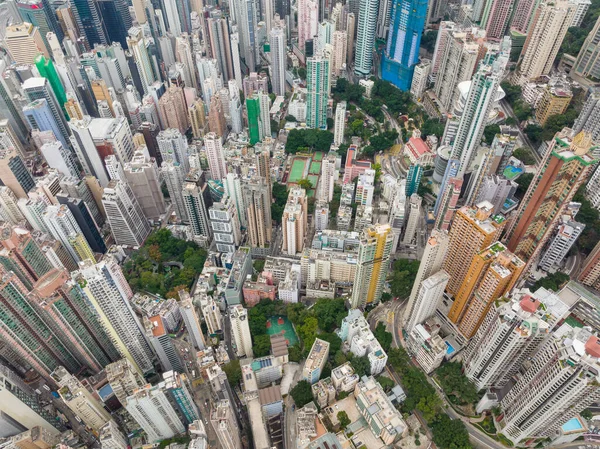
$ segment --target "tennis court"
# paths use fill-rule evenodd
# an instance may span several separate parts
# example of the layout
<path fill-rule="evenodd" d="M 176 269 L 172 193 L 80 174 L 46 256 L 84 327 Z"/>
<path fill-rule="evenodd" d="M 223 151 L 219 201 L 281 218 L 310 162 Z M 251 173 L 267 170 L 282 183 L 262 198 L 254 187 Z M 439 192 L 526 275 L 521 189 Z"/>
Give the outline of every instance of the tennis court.
<path fill-rule="evenodd" d="M 300 158 L 294 158 L 288 179 L 288 183 L 296 183 L 304 177 L 305 170 L 308 159 Z"/>
<path fill-rule="evenodd" d="M 317 151 L 319 152 L 315 152 L 313 158 L 314 161 L 321 162 L 324 156 L 324 154 L 325 153 Z"/>
<path fill-rule="evenodd" d="M 310 175 L 306 178 L 311 182 L 312 186 L 312 188 L 313 190 L 317 188 L 318 180 L 319 180 L 319 176 L 315 175 Z"/>
<path fill-rule="evenodd" d="M 298 338 L 295 333 L 292 325 L 288 318 L 283 316 L 273 316 L 268 319 L 266 325 L 268 335 L 273 335 L 283 333 L 286 339 L 288 346 L 293 346 L 298 343 Z"/>
<path fill-rule="evenodd" d="M 309 173 L 312 174 L 319 174 L 321 170 L 321 162 L 319 162 L 313 161 L 310 166 Z"/>

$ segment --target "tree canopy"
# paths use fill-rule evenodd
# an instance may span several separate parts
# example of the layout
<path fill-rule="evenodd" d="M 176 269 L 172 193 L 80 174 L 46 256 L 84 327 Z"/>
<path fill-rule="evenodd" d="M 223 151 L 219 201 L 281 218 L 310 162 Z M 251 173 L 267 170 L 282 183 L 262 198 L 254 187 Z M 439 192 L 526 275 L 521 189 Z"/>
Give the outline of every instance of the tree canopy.
<path fill-rule="evenodd" d="M 334 134 L 328 131 L 315 129 L 291 129 L 288 134 L 285 149 L 287 153 L 294 154 L 301 150 L 304 151 L 308 148 L 311 151 L 329 151 L 330 147 L 333 142 Z"/>
<path fill-rule="evenodd" d="M 399 259 L 394 262 L 393 269 L 392 279 L 390 283 L 392 294 L 401 299 L 409 298 L 412 288 L 419 266 L 419 261 L 415 261 L 404 259 Z"/>
<path fill-rule="evenodd" d="M 458 404 L 471 404 L 476 402 L 480 399 L 476 388 L 472 382 L 462 373 L 462 364 L 457 362 L 449 362 L 444 364 L 436 370 L 436 374 L 444 391 L 448 397 L 456 397 Z"/>
<path fill-rule="evenodd" d="M 352 357 L 351 364 L 354 369 L 356 374 L 361 378 L 366 375 L 370 375 L 371 373 L 370 363 L 367 356 L 360 357 Z"/>
<path fill-rule="evenodd" d="M 472 445 L 470 444 L 468 432 L 463 422 L 460 419 L 452 420 L 447 414 L 443 413 L 438 415 L 436 419 L 431 425 L 433 436 L 433 441 L 438 448 L 443 449 L 472 449 Z"/>
<path fill-rule="evenodd" d="M 337 413 L 337 418 L 339 422 L 340 426 L 340 428 L 344 429 L 351 423 L 350 419 L 345 411 L 342 410 Z"/>
<path fill-rule="evenodd" d="M 225 373 L 227 377 L 229 383 L 232 388 L 238 385 L 242 378 L 242 373 L 239 360 L 236 359 L 229 362 L 229 363 L 222 365 L 222 369 Z"/>
<path fill-rule="evenodd" d="M 491 125 L 487 125 L 484 129 L 484 139 L 487 144 L 487 145 L 491 145 L 493 141 L 495 136 L 500 133 L 500 126 L 497 124 L 489 124 Z"/>
<path fill-rule="evenodd" d="M 391 347 L 392 342 L 393 338 L 392 334 L 386 330 L 386 325 L 381 322 L 377 324 L 375 330 L 374 335 L 382 347 L 385 352 L 388 352 Z"/>
<path fill-rule="evenodd" d="M 556 292 L 560 290 L 570 279 L 569 275 L 556 271 L 558 272 L 548 274 L 548 275 L 536 281 L 532 287 L 531 291 L 535 291 L 542 287 Z"/>
<path fill-rule="evenodd" d="M 536 162 L 535 157 L 531 154 L 531 150 L 525 147 L 521 147 L 514 150 L 512 155 L 516 158 L 518 159 L 526 165 L 534 165 Z"/>
<path fill-rule="evenodd" d="M 318 321 L 319 328 L 326 332 L 331 332 L 341 325 L 342 319 L 347 316 L 347 312 L 343 298 L 337 298 L 333 299 L 328 299 L 318 300 L 313 307 L 312 310 Z"/>
<path fill-rule="evenodd" d="M 293 387 L 290 393 L 297 407 L 301 408 L 313 400 L 311 385 L 307 380 L 301 380 Z"/>

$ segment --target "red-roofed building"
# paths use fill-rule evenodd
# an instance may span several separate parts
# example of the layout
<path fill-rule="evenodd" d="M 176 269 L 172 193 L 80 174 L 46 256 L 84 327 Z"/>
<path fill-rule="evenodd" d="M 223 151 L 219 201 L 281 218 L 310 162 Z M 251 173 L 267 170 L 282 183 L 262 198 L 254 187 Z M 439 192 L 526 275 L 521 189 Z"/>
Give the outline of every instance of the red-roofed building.
<path fill-rule="evenodd" d="M 432 152 L 428 145 L 420 138 L 415 137 L 411 137 L 404 147 L 403 154 L 410 159 L 411 164 L 418 164 L 422 166 L 432 166 L 433 164 L 434 152 Z"/>
<path fill-rule="evenodd" d="M 371 163 L 368 161 L 360 161 L 356 160 L 358 153 L 358 149 L 356 145 L 350 145 L 347 151 L 346 160 L 343 179 L 343 183 L 345 184 L 350 182 L 366 170 L 371 168 Z"/>

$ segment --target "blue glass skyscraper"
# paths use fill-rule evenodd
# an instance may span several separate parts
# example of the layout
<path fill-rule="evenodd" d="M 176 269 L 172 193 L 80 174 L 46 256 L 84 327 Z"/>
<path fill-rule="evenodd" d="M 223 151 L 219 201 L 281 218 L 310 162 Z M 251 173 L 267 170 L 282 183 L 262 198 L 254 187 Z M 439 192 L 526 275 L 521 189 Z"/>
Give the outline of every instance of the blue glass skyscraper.
<path fill-rule="evenodd" d="M 390 82 L 403 91 L 410 91 L 414 68 L 418 61 L 420 41 L 425 25 L 427 10 L 427 0 L 392 0 L 394 3 L 387 45 L 382 58 L 381 78 Z"/>

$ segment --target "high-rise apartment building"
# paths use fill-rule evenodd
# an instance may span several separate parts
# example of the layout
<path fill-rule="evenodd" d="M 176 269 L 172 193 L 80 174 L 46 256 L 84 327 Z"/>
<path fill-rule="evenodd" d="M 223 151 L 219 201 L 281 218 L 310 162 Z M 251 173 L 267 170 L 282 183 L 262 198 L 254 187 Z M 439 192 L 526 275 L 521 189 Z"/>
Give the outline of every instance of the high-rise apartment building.
<path fill-rule="evenodd" d="M 457 324 L 459 330 L 467 340 L 473 336 L 481 324 L 493 302 L 498 298 L 510 291 L 517 281 L 525 266 L 524 262 L 512 253 L 500 242 L 496 242 L 473 257 L 465 277 L 462 280 L 462 284 L 456 295 L 452 307 L 449 312 L 448 317 L 453 323 Z"/>
<path fill-rule="evenodd" d="M 308 200 L 305 189 L 299 188 L 292 188 L 289 192 L 287 202 L 283 212 L 282 221 L 283 238 L 282 249 L 284 253 L 293 256 L 303 251 L 307 231 L 308 221 Z"/>
<path fill-rule="evenodd" d="M 220 137 L 211 132 L 205 135 L 204 141 L 209 168 L 212 179 L 217 180 L 222 180 L 227 175 L 227 168 L 226 168 L 224 151 Z"/>
<path fill-rule="evenodd" d="M 12 190 L 8 187 L 4 186 L 0 186 L 0 219 L 1 219 L 15 225 L 26 220 L 18 206 L 18 199 Z"/>
<path fill-rule="evenodd" d="M 149 219 L 158 219 L 166 210 L 166 206 L 164 196 L 161 189 L 161 184 L 159 170 L 155 159 L 148 157 L 144 150 L 136 151 L 132 160 L 124 165 L 123 170 L 125 180 L 129 185 L 142 210 L 144 215 Z"/>
<path fill-rule="evenodd" d="M 524 45 L 520 62 L 514 78 L 517 83 L 521 84 L 549 73 L 568 29 L 571 25 L 576 9 L 574 5 L 565 0 L 560 0 L 555 2 L 543 2 L 537 7 L 531 28 Z"/>
<path fill-rule="evenodd" d="M 363 307 L 370 304 L 376 303 L 380 300 L 387 275 L 389 269 L 390 259 L 394 237 L 389 224 L 384 225 L 376 224 L 363 230 L 359 244 L 357 260 L 357 266 L 351 303 L 353 308 Z"/>
<path fill-rule="evenodd" d="M 583 77 L 591 77 L 595 78 L 600 77 L 600 46 L 598 45 L 600 36 L 600 20 L 597 20 L 593 28 L 580 49 L 573 67 L 574 73 Z"/>
<path fill-rule="evenodd" d="M 97 253 L 105 253 L 107 249 L 106 245 L 98 227 L 86 203 L 82 200 L 78 198 L 71 198 L 61 193 L 56 195 L 56 198 L 61 205 L 65 205 L 69 210 L 77 223 L 87 242 L 92 250 Z"/>
<path fill-rule="evenodd" d="M 132 395 L 127 398 L 125 407 L 130 414 L 147 434 L 150 441 L 157 441 L 166 439 L 185 432 L 184 424 L 179 417 L 175 409 L 170 402 L 161 383 L 155 386 L 147 385 L 136 390 Z"/>
<path fill-rule="evenodd" d="M 132 363 L 127 359 L 121 359 L 106 366 L 105 369 L 107 380 L 117 398 L 123 405 L 126 404 L 127 397 L 131 396 L 135 390 L 145 385 L 145 381 L 142 375 Z"/>
<path fill-rule="evenodd" d="M 23 160 L 14 148 L 0 148 L 0 182 L 5 186 L 9 187 L 17 198 L 27 198 L 27 193 L 35 187 L 35 183 Z"/>
<path fill-rule="evenodd" d="M 81 281 L 84 286 L 83 289 L 110 335 L 113 342 L 123 357 L 127 358 L 140 372 L 147 372 L 153 369 L 153 354 L 143 332 L 140 324 L 131 307 L 129 300 L 133 294 L 117 262 L 112 257 L 108 257 L 96 264 L 89 260 L 80 263 L 79 271 L 74 275 L 74 279 Z"/>
<path fill-rule="evenodd" d="M 422 198 L 415 193 L 411 195 L 407 205 L 407 210 L 408 216 L 405 227 L 402 242 L 403 245 L 415 245 L 417 240 L 422 217 L 421 212 L 421 208 Z"/>
<path fill-rule="evenodd" d="M 322 55 L 315 55 L 307 59 L 307 94 L 306 101 L 307 105 L 306 122 L 307 126 L 311 128 L 326 129 L 327 125 L 326 121 L 327 117 L 327 107 L 330 91 L 331 62 L 329 58 Z"/>
<path fill-rule="evenodd" d="M 223 449 L 241 449 L 242 445 L 239 432 L 239 427 L 232 407 L 227 399 L 223 399 L 213 404 L 213 407 L 210 414 L 210 421 L 212 426 Z"/>
<path fill-rule="evenodd" d="M 502 388 L 514 377 L 522 366 L 523 362 L 529 359 L 546 339 L 560 320 L 568 313 L 569 306 L 560 300 L 558 296 L 544 289 L 540 289 L 532 295 L 514 291 L 512 298 L 501 298 L 492 305 L 483 322 L 464 352 L 465 375 L 474 383 L 478 390 L 490 388 Z"/>
<path fill-rule="evenodd" d="M 171 338 L 166 328 L 164 321 L 160 315 L 149 317 L 144 317 L 143 320 L 146 336 L 159 360 L 164 371 L 170 371 L 175 370 L 179 372 L 183 372 L 183 365 Z"/>
<path fill-rule="evenodd" d="M 585 228 L 585 224 L 574 221 L 568 215 L 564 215 L 561 219 L 557 227 L 554 232 L 554 236 L 549 243 L 545 251 L 540 258 L 539 268 L 549 273 L 551 269 L 559 267 L 561 263 L 567 255 L 574 244 Z"/>
<path fill-rule="evenodd" d="M 203 136 L 207 121 L 204 103 L 201 99 L 198 99 L 189 106 L 188 111 L 188 117 L 194 138 L 199 138 Z"/>
<path fill-rule="evenodd" d="M 85 425 L 97 432 L 112 419 L 109 414 L 104 408 L 102 403 L 92 395 L 77 378 L 68 372 L 65 367 L 60 366 L 52 373 L 52 377 L 59 387 L 58 393 L 63 401 L 71 410 Z"/>
<path fill-rule="evenodd" d="M 318 19 L 318 12 L 319 6 L 317 1 L 313 0 L 298 0 L 298 47 L 301 53 L 305 55 L 306 47 L 306 41 L 311 40 L 317 35 Z"/>
<path fill-rule="evenodd" d="M 404 329 L 410 334 L 414 330 L 417 325 L 422 324 L 426 320 L 435 314 L 436 310 L 442 299 L 446 287 L 450 277 L 444 270 L 440 270 L 420 282 L 418 285 L 414 299 L 411 305 L 410 313 L 405 316 L 406 322 Z"/>
<path fill-rule="evenodd" d="M 99 440 L 102 448 L 123 449 L 127 449 L 128 441 L 121 431 L 120 431 L 118 426 L 113 419 L 102 428 L 99 435 Z"/>
<path fill-rule="evenodd" d="M 348 34 L 346 30 L 337 30 L 333 32 L 332 42 L 333 48 L 332 66 L 331 68 L 333 76 L 339 76 L 343 68 L 346 67 L 347 56 Z"/>
<path fill-rule="evenodd" d="M 172 128 L 177 129 L 184 135 L 189 127 L 186 103 L 182 87 L 171 86 L 161 97 L 158 103 L 160 114 L 166 128 Z"/>
<path fill-rule="evenodd" d="M 70 210 L 66 205 L 55 206 L 55 205 L 48 206 L 42 217 L 48 230 L 56 240 L 60 241 L 63 246 L 67 250 L 74 261 L 79 262 L 88 259 L 95 259 L 92 251 L 87 241 L 84 237 L 82 231 Z"/>
<path fill-rule="evenodd" d="M 344 135 L 346 120 L 346 101 L 338 102 L 335 113 L 334 130 L 334 144 L 339 145 L 343 143 L 344 139 Z"/>
<path fill-rule="evenodd" d="M 249 325 L 247 310 L 243 306 L 238 304 L 229 308 L 229 316 L 231 323 L 231 336 L 234 343 L 235 341 L 235 353 L 240 358 L 244 357 L 249 358 L 253 358 L 252 341 Z"/>
<path fill-rule="evenodd" d="M 472 206 L 464 206 L 456 212 L 452 226 L 449 232 L 448 252 L 443 267 L 450 276 L 450 280 L 447 287 L 447 292 L 452 296 L 457 294 L 468 272 L 469 267 L 475 256 L 493 243 L 497 241 L 503 229 L 505 220 L 501 215 L 492 215 L 493 206 L 489 203 L 485 202 Z M 463 243 L 469 241 L 469 246 Z"/>
<path fill-rule="evenodd" d="M 157 78 L 154 73 L 152 62 L 148 48 L 148 42 L 144 36 L 143 28 L 139 27 L 132 27 L 128 32 L 129 36 L 127 39 L 127 46 L 133 55 L 140 77 L 142 87 L 144 94 L 148 94 L 148 87 L 152 85 Z"/>
<path fill-rule="evenodd" d="M 592 91 L 585 102 L 581 111 L 573 126 L 573 132 L 578 133 L 584 131 L 589 134 L 594 142 L 600 141 L 600 92 Z M 600 39 L 600 29 L 598 35 Z"/>
<path fill-rule="evenodd" d="M 94 176 L 103 187 L 107 186 L 110 179 L 107 174 L 103 161 L 98 152 L 94 143 L 90 130 L 91 124 L 93 119 L 86 115 L 83 120 L 70 120 L 69 125 L 72 135 L 70 140 L 73 147 L 86 175 Z"/>
<path fill-rule="evenodd" d="M 269 36 L 270 44 L 271 66 L 271 81 L 273 93 L 282 97 L 285 93 L 286 87 L 285 75 L 287 55 L 286 54 L 286 40 L 285 31 L 280 25 L 271 29 Z"/>
<path fill-rule="evenodd" d="M 157 142 L 163 162 L 176 162 L 182 165 L 185 173 L 189 171 L 188 147 L 187 140 L 183 134 L 176 129 L 171 128 L 160 132 L 157 137 Z"/>
<path fill-rule="evenodd" d="M 141 246 L 151 231 L 150 226 L 145 216 L 141 207 L 128 183 L 119 181 L 112 180 L 104 190 L 102 198 L 102 203 L 106 213 L 112 234 L 117 244 L 137 247 Z"/>
<path fill-rule="evenodd" d="M 519 376 L 517 382 L 500 402 L 503 412 L 503 418 L 500 423 L 502 433 L 514 443 L 533 437 L 544 438 L 555 434 L 558 428 L 600 398 L 600 391 L 598 373 L 600 352 L 598 351 L 599 339 L 586 328 L 571 328 L 567 323 L 554 332 L 550 339 L 531 360 L 529 369 Z"/>
<path fill-rule="evenodd" d="M 242 183 L 242 191 L 243 203 L 245 207 L 245 214 L 248 226 L 248 234 L 250 243 L 252 247 L 269 247 L 272 239 L 271 199 L 269 185 L 265 179 L 259 176 L 255 176 Z"/>
<path fill-rule="evenodd" d="M 10 25 L 6 29 L 4 42 L 9 53 L 14 61 L 19 64 L 33 64 L 37 56 L 41 53 L 46 57 L 50 57 L 49 52 L 44 42 L 44 40 L 38 28 L 30 23 L 26 22 Z"/>
<path fill-rule="evenodd" d="M 248 129 L 250 140 L 250 144 L 252 145 L 262 140 L 263 137 L 262 132 L 261 118 L 260 103 L 259 99 L 257 95 L 252 95 L 246 99 L 246 107 L 248 118 Z"/>
<path fill-rule="evenodd" d="M 410 297 L 405 312 L 403 320 L 405 328 L 410 332 L 415 325 L 424 321 L 427 316 L 420 312 L 422 306 L 417 300 L 421 282 L 440 271 L 446 256 L 448 250 L 449 238 L 447 231 L 443 231 L 433 230 L 427 241 L 418 271 L 414 281 Z"/>
<path fill-rule="evenodd" d="M 536 261 L 559 221 L 563 209 L 572 199 L 580 185 L 587 179 L 597 160 L 593 155 L 591 137 L 584 132 L 575 135 L 570 129 L 565 128 L 551 141 L 534 179 L 522 200 L 515 219 L 507 229 L 504 239 L 507 243 L 508 248 L 518 257 L 527 262 L 528 267 Z"/>
<path fill-rule="evenodd" d="M 411 95 L 418 101 L 420 101 L 427 87 L 429 77 L 431 68 L 431 60 L 423 58 L 414 68 L 413 77 L 411 85 L 410 90 Z"/>
<path fill-rule="evenodd" d="M 241 228 L 236 209 L 233 199 L 225 195 L 221 201 L 213 204 L 208 211 L 210 223 L 217 249 L 217 251 L 225 253 L 234 253 L 241 242 Z"/>
<path fill-rule="evenodd" d="M 386 47 L 382 59 L 381 75 L 383 79 L 389 81 L 403 91 L 409 91 L 411 87 L 414 69 L 419 59 L 419 49 L 427 14 L 427 0 L 401 0 L 393 3 L 389 34 Z"/>
<path fill-rule="evenodd" d="M 212 235 L 208 213 L 208 209 L 211 205 L 210 200 L 210 195 L 207 190 L 208 186 L 205 180 L 202 172 L 197 169 L 191 169 L 185 179 L 185 181 L 181 188 L 180 193 L 185 210 L 186 218 L 191 227 L 193 237 L 203 244 L 210 242 Z"/>
<path fill-rule="evenodd" d="M 195 348 L 202 351 L 206 345 L 204 335 L 200 325 L 201 321 L 198 315 L 194 304 L 190 295 L 184 290 L 179 291 L 179 310 L 180 312 L 190 339 Z"/>
<path fill-rule="evenodd" d="M 486 25 L 486 38 L 492 41 L 500 41 L 504 36 L 510 19 L 511 19 L 514 6 L 516 0 L 493 0 Z"/>
<path fill-rule="evenodd" d="M 40 121 L 44 121 L 43 116 L 51 114 L 56 127 L 57 128 L 43 127 L 36 128 L 41 130 L 45 130 L 49 129 L 56 132 L 55 129 L 60 133 L 55 136 L 67 147 L 66 141 L 70 135 L 64 111 L 64 105 L 60 101 L 56 95 L 49 80 L 43 77 L 34 77 L 26 80 L 22 85 L 23 90 L 30 102 L 35 102 L 38 100 L 46 100 L 47 106 L 42 105 L 43 108 L 48 107 L 51 111 L 41 110 L 39 105 L 36 108 L 42 116 L 38 117 Z M 30 126 L 33 128 L 33 122 L 29 119 Z"/>
<path fill-rule="evenodd" d="M 329 203 L 333 197 L 333 191 L 335 183 L 339 177 L 339 173 L 336 167 L 336 162 L 338 158 L 337 153 L 331 151 L 323 158 L 321 168 L 321 176 L 319 182 L 319 199 Z"/>
<path fill-rule="evenodd" d="M 368 77 L 371 73 L 373 61 L 373 52 L 376 34 L 377 21 L 379 10 L 379 2 L 374 0 L 360 0 L 358 14 L 356 18 L 357 22 L 356 45 L 354 63 L 354 71 L 357 76 L 362 77 Z"/>

